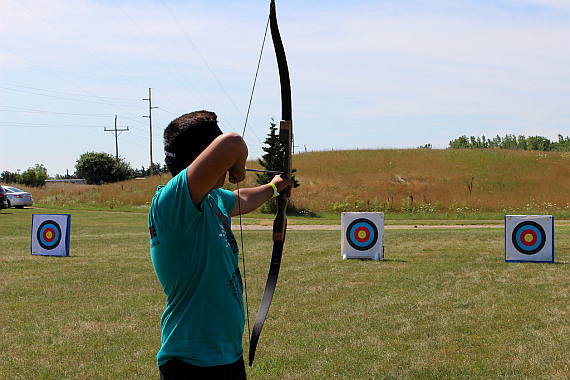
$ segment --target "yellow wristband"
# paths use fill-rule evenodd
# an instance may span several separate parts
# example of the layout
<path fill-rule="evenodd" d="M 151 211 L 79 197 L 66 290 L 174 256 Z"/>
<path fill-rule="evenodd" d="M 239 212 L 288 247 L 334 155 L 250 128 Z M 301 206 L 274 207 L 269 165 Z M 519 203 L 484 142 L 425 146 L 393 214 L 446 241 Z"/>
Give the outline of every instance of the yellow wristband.
<path fill-rule="evenodd" d="M 275 184 L 271 182 L 268 184 L 273 188 L 274 192 L 273 196 L 272 197 L 274 198 L 278 196 L 279 196 L 279 191 L 278 193 L 277 188 Z"/>

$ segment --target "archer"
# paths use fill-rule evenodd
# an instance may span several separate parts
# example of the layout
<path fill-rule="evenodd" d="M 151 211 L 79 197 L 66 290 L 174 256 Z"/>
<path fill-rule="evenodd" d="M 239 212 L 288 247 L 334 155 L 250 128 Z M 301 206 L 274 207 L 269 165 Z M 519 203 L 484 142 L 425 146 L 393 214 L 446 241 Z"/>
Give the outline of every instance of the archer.
<path fill-rule="evenodd" d="M 244 180 L 246 173 L 245 166 L 248 150 L 243 138 L 235 133 L 222 133 L 217 124 L 217 117 L 213 112 L 197 111 L 174 119 L 164 131 L 165 162 L 173 177 L 165 186 L 159 186 L 151 204 L 148 221 L 152 261 L 159 280 L 167 297 L 166 307 L 161 319 L 162 333 L 162 346 L 156 357 L 161 379 L 186 378 L 192 375 L 198 378 L 246 379 L 242 342 L 245 320 L 242 279 L 238 264 L 238 247 L 229 222 L 230 217 L 251 212 L 283 191 L 289 198 L 293 184 L 292 180 L 277 175 L 267 184 L 234 192 L 222 189 L 227 176 L 230 183 L 238 183 Z"/>

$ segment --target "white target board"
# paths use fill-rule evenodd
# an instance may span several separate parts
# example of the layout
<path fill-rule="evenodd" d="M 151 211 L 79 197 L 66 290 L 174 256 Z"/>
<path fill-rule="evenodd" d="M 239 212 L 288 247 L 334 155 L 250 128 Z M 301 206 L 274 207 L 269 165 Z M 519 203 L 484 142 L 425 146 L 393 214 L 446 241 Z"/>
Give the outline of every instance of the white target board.
<path fill-rule="evenodd" d="M 70 221 L 71 215 L 67 214 L 32 214 L 31 244 L 31 255 L 60 256 L 69 256 L 70 230 Z"/>
<path fill-rule="evenodd" d="M 341 214 L 341 253 L 344 260 L 352 258 L 382 260 L 384 256 L 384 213 L 366 212 L 356 212 L 350 213 L 346 212 Z"/>
<path fill-rule="evenodd" d="M 505 262 L 554 262 L 554 216 L 530 215 L 526 216 L 520 215 L 507 215 L 505 218 Z"/>

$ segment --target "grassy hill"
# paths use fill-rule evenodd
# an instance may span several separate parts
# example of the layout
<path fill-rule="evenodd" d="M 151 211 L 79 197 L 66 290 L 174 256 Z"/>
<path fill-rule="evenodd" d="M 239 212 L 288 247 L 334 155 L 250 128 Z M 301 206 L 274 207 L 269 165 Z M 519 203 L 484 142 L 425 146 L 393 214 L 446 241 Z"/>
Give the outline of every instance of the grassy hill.
<path fill-rule="evenodd" d="M 317 212 L 346 209 L 352 211 L 371 209 L 381 211 L 453 211 L 459 209 L 492 212 L 519 210 L 538 211 L 551 211 L 570 210 L 570 154 L 503 150 L 461 150 L 406 149 L 402 150 L 379 150 L 324 152 L 297 155 L 294 162 L 302 186 L 295 195 L 295 201 L 301 206 L 310 208 Z"/>
<path fill-rule="evenodd" d="M 498 215 L 508 213 L 550 213 L 562 217 L 570 217 L 570 153 L 482 149 L 471 150 L 467 149 L 385 149 L 379 150 L 330 151 L 295 154 L 293 164 L 297 170 L 296 177 L 301 185 L 294 193 L 292 199 L 296 207 L 320 214 L 347 211 L 383 211 L 395 214 L 438 215 L 460 215 L 466 213 L 489 213 Z M 143 180 L 134 180 L 100 186 L 85 186 L 69 185 L 52 188 L 30 189 L 37 204 L 67 207 L 96 208 L 123 210 L 146 210 L 157 186 L 168 182 L 169 176 L 157 176 Z M 255 186 L 255 176 L 249 173 L 244 186 Z M 255 161 L 247 166 L 259 167 Z"/>

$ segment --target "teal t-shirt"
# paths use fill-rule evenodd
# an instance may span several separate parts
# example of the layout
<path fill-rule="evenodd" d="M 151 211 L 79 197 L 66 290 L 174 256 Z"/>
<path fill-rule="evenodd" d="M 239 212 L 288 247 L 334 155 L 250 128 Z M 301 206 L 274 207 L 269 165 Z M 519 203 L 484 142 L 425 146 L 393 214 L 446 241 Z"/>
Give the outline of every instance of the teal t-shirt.
<path fill-rule="evenodd" d="M 242 338 L 245 320 L 241 275 L 239 270 L 238 247 L 232 231 L 228 215 L 234 209 L 236 198 L 232 192 L 221 189 L 212 190 L 197 208 L 191 201 L 185 169 L 164 186 L 159 186 L 151 204 L 148 221 L 150 236 L 151 258 L 159 280 L 167 297 L 166 307 L 161 319 L 162 335 L 162 346 L 157 355 L 158 366 L 175 357 L 194 365 L 205 367 L 234 363 L 243 355 Z"/>

